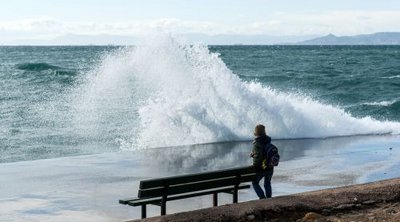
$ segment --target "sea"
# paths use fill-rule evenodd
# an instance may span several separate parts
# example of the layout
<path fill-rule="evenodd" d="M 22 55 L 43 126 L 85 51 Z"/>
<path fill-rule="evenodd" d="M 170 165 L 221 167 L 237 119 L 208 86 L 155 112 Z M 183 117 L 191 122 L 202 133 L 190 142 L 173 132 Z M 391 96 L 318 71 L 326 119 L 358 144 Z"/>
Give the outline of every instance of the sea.
<path fill-rule="evenodd" d="M 183 39 L 162 35 L 149 37 L 136 46 L 0 46 L 0 221 L 97 221 L 112 222 L 140 218 L 140 209 L 118 204 L 118 200 L 136 196 L 140 181 L 146 179 L 210 171 L 250 165 L 251 142 L 255 125 L 264 124 L 273 142 L 279 149 L 281 160 L 272 177 L 273 197 L 302 192 L 400 177 L 400 46 L 355 46 L 239 45 L 216 46 L 186 43 Z M 210 196 L 168 202 L 167 214 L 212 206 Z M 239 202 L 258 199 L 252 189 L 240 191 Z M 220 194 L 219 204 L 232 203 L 232 195 Z M 148 206 L 148 216 L 159 216 L 159 206 Z"/>
<path fill-rule="evenodd" d="M 223 46 L 190 45 L 172 38 L 151 39 L 139 46 L 0 46 L 0 163 L 129 150 L 208 143 L 251 140 L 253 127 L 259 123 L 266 125 L 268 134 L 277 139 L 318 138 L 358 135 L 400 134 L 400 46 L 296 46 L 292 45 L 256 46 L 233 45 Z"/>

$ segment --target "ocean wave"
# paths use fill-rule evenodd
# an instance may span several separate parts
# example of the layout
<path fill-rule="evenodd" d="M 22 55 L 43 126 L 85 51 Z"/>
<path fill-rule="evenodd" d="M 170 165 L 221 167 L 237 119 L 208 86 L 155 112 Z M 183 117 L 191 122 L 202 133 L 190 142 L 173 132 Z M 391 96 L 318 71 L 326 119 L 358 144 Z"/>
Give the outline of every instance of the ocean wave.
<path fill-rule="evenodd" d="M 252 136 L 252 130 L 256 124 L 262 123 L 267 126 L 268 133 L 274 138 L 317 138 L 369 134 L 398 134 L 400 130 L 400 122 L 380 121 L 369 117 L 357 118 L 338 107 L 320 102 L 299 94 L 281 92 L 256 82 L 246 82 L 242 80 L 230 70 L 216 53 L 211 53 L 206 46 L 185 44 L 169 36 L 157 37 L 155 36 L 143 44 L 132 48 L 128 48 L 107 56 L 89 78 L 85 86 L 87 90 L 79 93 L 81 102 L 77 105 L 81 109 L 80 113 L 89 113 L 97 118 L 109 115 L 104 113 L 108 110 L 129 109 L 137 116 L 138 122 L 129 128 L 130 138 L 119 139 L 122 149 L 132 149 L 152 147 L 162 147 L 215 142 L 249 140 Z M 135 117 L 127 115 L 127 121 Z"/>
<path fill-rule="evenodd" d="M 59 70 L 64 69 L 58 66 L 52 65 L 51 65 L 47 63 L 19 63 L 21 64 L 17 64 L 16 67 L 18 69 L 28 71 L 35 71 L 52 70 Z"/>
<path fill-rule="evenodd" d="M 395 76 L 381 77 L 381 78 L 385 79 L 389 79 L 400 78 L 400 75 L 395 75 Z"/>
<path fill-rule="evenodd" d="M 64 68 L 59 66 L 52 65 L 47 63 L 20 63 L 15 65 L 16 68 L 27 72 L 39 72 L 43 74 L 47 74 L 50 73 L 57 76 L 63 76 L 67 77 L 72 76 L 76 74 L 76 71 L 71 69 Z M 44 78 L 43 81 L 47 81 Z"/>

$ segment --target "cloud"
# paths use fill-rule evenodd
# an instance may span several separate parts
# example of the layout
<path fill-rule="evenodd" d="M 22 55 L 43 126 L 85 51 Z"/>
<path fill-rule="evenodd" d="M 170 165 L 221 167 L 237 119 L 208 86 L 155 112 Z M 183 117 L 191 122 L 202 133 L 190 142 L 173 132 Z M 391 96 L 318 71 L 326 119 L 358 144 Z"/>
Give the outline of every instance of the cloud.
<path fill-rule="evenodd" d="M 263 35 L 273 35 L 277 36 L 284 35 L 324 35 L 330 33 L 338 35 L 349 35 L 378 32 L 383 31 L 400 31 L 400 10 L 368 11 L 345 11 L 325 11 L 309 13 L 275 12 L 255 21 L 249 16 L 238 23 L 231 21 L 210 21 L 184 20 L 177 18 L 161 18 L 149 20 L 143 20 L 112 22 L 93 22 L 66 21 L 50 17 L 43 17 L 9 21 L 0 21 L 0 43 L 12 39 L 47 39 L 66 34 L 91 35 L 107 34 L 112 35 L 143 35 L 155 29 L 179 34 L 188 33 L 199 33 L 211 35 L 222 34 Z"/>
<path fill-rule="evenodd" d="M 41 18 L 36 18 L 26 19 L 11 21 L 0 21 L 0 31 L 34 31 L 38 30 L 45 31 L 53 31 L 56 29 L 63 28 L 59 26 L 64 26 L 64 22 L 52 18 L 44 17 L 39 17 Z"/>
<path fill-rule="evenodd" d="M 211 22 L 193 21 L 186 21 L 174 18 L 165 18 L 152 20 L 125 22 L 100 23 L 94 22 L 69 22 L 47 17 L 42 17 L 40 18 L 36 18 L 12 21 L 0 21 L 0 32 L 24 32 L 28 33 L 30 32 L 35 33 L 39 32 L 43 33 L 51 33 L 56 35 L 69 33 L 80 34 L 142 34 L 148 30 L 160 29 L 168 31 L 181 33 L 190 32 L 202 32 L 206 33 L 215 32 L 220 29 L 223 25 Z"/>
<path fill-rule="evenodd" d="M 294 34 L 298 35 L 311 34 L 322 34 L 333 33 L 339 35 L 351 35 L 387 31 L 400 31 L 400 11 L 326 11 L 328 12 L 308 13 L 275 13 L 272 17 L 277 19 L 280 23 L 279 27 L 273 27 L 267 24 L 265 26 L 264 32 L 270 31 L 277 32 L 281 34 L 291 35 Z"/>

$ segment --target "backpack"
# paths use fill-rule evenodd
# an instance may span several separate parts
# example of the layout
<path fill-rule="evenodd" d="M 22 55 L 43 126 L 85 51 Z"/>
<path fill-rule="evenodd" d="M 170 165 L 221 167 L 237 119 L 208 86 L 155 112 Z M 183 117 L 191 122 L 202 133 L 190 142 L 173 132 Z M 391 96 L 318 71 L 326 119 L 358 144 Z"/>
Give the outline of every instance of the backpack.
<path fill-rule="evenodd" d="M 268 143 L 264 148 L 263 152 L 264 158 L 262 166 L 263 169 L 272 168 L 279 165 L 280 156 L 278 152 L 278 148 L 274 145 L 272 143 Z"/>

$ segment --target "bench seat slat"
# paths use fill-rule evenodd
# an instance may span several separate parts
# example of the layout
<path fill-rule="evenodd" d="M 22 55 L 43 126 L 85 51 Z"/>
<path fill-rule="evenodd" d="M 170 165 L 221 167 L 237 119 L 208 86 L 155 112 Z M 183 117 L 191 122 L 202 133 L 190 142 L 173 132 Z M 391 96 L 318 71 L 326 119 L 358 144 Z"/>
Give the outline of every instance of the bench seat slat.
<path fill-rule="evenodd" d="M 128 204 L 128 202 L 137 200 L 141 200 L 138 198 L 129 198 L 127 199 L 119 200 L 119 203 L 122 204 Z"/>
<path fill-rule="evenodd" d="M 208 195 L 215 193 L 224 192 L 229 192 L 233 191 L 234 187 L 227 187 L 229 188 L 224 187 L 226 188 L 221 188 L 209 190 L 204 191 L 187 193 L 182 195 L 176 195 L 168 197 L 167 196 L 167 201 L 177 200 L 182 199 L 199 196 Z M 137 199 L 130 201 L 127 202 L 128 205 L 133 206 L 139 206 L 145 204 L 152 204 L 159 205 L 161 200 L 161 196 L 157 198 L 141 199 Z M 240 190 L 241 189 L 246 189 L 250 188 L 250 185 L 241 185 L 237 188 Z"/>
<path fill-rule="evenodd" d="M 253 180 L 255 174 L 250 174 L 246 175 L 242 175 L 239 179 L 235 177 L 225 178 L 213 180 L 209 180 L 192 183 L 190 183 L 179 185 L 168 187 L 167 191 L 162 187 L 157 188 L 153 189 L 145 189 L 139 190 L 138 195 L 139 198 L 157 197 L 161 196 L 166 192 L 167 195 L 171 195 L 180 194 L 184 193 L 210 189 L 229 186 L 234 185 L 237 183 L 248 182 Z"/>
<path fill-rule="evenodd" d="M 249 174 L 254 173 L 254 168 L 250 166 L 248 167 L 244 167 L 234 168 L 227 170 L 221 170 L 217 171 L 200 173 L 196 174 L 185 175 L 169 177 L 154 179 L 144 180 L 140 182 L 140 189 L 146 189 L 158 187 L 162 187 L 166 184 L 170 185 L 175 185 L 179 184 L 206 180 L 217 179 L 227 177 L 231 177 L 237 175 Z"/>
<path fill-rule="evenodd" d="M 129 202 L 142 201 L 150 200 L 150 201 L 154 199 L 159 199 L 161 198 L 159 197 L 158 197 L 154 198 L 156 197 L 146 198 L 142 198 L 134 197 L 136 198 L 132 198 L 120 200 L 119 201 L 120 204 L 125 204 L 125 205 L 129 203 Z"/>

